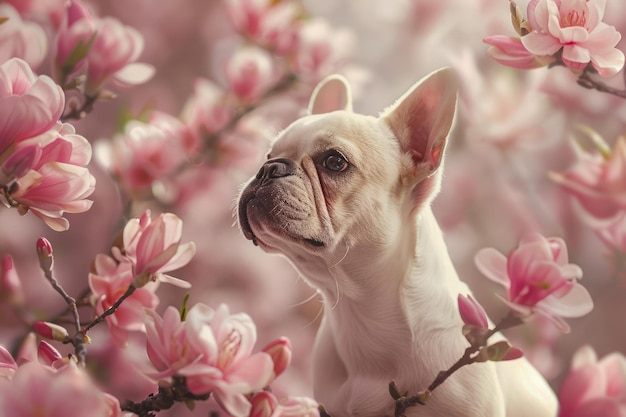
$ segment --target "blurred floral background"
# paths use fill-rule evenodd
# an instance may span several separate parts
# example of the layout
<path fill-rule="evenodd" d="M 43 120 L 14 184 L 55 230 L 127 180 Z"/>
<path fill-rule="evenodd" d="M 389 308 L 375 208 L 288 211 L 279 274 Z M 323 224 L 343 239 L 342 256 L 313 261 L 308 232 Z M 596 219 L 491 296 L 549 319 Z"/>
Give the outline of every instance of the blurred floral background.
<path fill-rule="evenodd" d="M 90 209 L 67 215 L 69 230 L 54 231 L 30 212 L 21 217 L 14 208 L 0 208 L 0 254 L 11 254 L 21 281 L 25 306 L 38 321 L 53 317 L 67 306 L 44 279 L 38 263 L 35 241 L 42 235 L 52 243 L 56 278 L 74 297 L 86 290 L 96 254 L 108 252 L 127 221 L 145 211 L 174 213 L 183 220 L 182 240 L 196 242 L 194 259 L 173 275 L 192 284 L 191 289 L 163 285 L 157 290 L 160 313 L 169 305 L 179 308 L 186 293 L 191 294 L 187 304 L 228 305 L 232 312 L 247 312 L 256 324 L 259 348 L 283 335 L 291 339 L 293 363 L 273 385 L 274 392 L 312 396 L 309 357 L 322 310 L 321 300 L 283 258 L 267 255 L 244 239 L 234 222 L 233 211 L 240 186 L 258 169 L 273 136 L 306 111 L 307 100 L 315 84 L 330 73 L 341 73 L 352 83 L 355 111 L 375 116 L 423 76 L 442 66 L 454 66 L 462 80 L 457 119 L 447 152 L 442 191 L 433 204 L 457 270 L 493 319 L 503 316 L 506 308 L 494 295 L 498 287 L 480 274 L 473 260 L 478 250 L 489 245 L 507 254 L 528 231 L 564 238 L 568 245 L 570 262 L 580 265 L 584 273 L 581 283 L 590 291 L 595 307 L 587 317 L 569 320 L 571 333 L 562 334 L 541 319 L 507 333 L 558 390 L 574 352 L 587 343 L 600 355 L 626 351 L 626 202 L 626 99 L 578 85 L 576 73 L 561 65 L 524 70 L 504 66 L 488 56 L 484 38 L 499 34 L 515 36 L 507 0 L 341 0 L 130 0 L 86 1 L 69 13 L 64 0 L 0 1 L 0 15 L 10 18 L 0 25 L 0 61 L 19 56 L 38 74 L 47 74 L 65 88 L 65 118 L 94 148 L 88 167 L 96 182 Z M 105 390 L 121 400 L 140 401 L 155 389 L 138 369 L 146 362 L 141 333 L 131 333 L 127 349 L 117 349 L 104 325 L 90 333 L 88 364 Z M 596 138 L 602 138 L 615 160 L 608 174 L 617 206 L 612 212 L 587 205 L 579 190 L 568 188 L 562 174 L 599 155 Z M 90 21 L 99 33 L 114 33 L 86 72 L 80 62 L 68 71 L 63 65 L 76 50 L 62 44 L 78 38 L 88 43 L 93 32 L 81 27 L 81 19 Z M 0 295 L 0 344 L 14 351 L 27 330 L 6 287 Z M 603 21 L 626 34 L 626 2 L 608 0 Z M 203 401 L 191 412 L 182 403 L 159 415 L 204 416 L 216 405 Z M 624 88 L 624 72 L 602 80 L 615 88 Z M 106 68 L 115 58 L 125 62 L 118 68 Z M 72 78 L 83 84 L 77 91 L 71 84 Z M 63 354 L 70 352 L 71 346 L 58 345 Z M 616 48 L 626 50 L 623 38 Z"/>

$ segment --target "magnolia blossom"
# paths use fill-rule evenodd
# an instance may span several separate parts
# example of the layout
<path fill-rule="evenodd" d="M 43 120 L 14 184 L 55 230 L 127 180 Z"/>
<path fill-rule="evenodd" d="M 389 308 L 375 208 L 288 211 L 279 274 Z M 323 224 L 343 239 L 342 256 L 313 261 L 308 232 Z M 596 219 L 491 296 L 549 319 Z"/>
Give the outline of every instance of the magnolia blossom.
<path fill-rule="evenodd" d="M 270 54 L 263 50 L 257 47 L 250 46 L 238 50 L 230 59 L 226 68 L 226 75 L 233 91 L 237 97 L 245 101 L 252 101 L 257 99 L 269 88 L 273 75 L 273 63 Z"/>
<path fill-rule="evenodd" d="M 159 112 L 154 112 L 147 123 L 135 120 L 126 124 L 123 134 L 118 134 L 110 141 L 103 141 L 98 144 L 96 150 L 96 155 L 99 161 L 118 178 L 125 188 L 132 192 L 137 192 L 148 189 L 159 182 L 166 182 L 175 171 L 179 167 L 186 161 L 187 153 L 185 146 L 185 140 L 188 134 L 186 126 L 179 120 L 165 113 Z"/>
<path fill-rule="evenodd" d="M 121 416 L 120 403 L 113 397 L 99 390 L 87 375 L 76 367 L 70 364 L 58 370 L 49 367 L 36 362 L 28 362 L 18 367 L 10 378 L 0 378 L 0 415 L 4 416 L 27 417 L 35 416 L 40 417 L 82 417 L 86 416 L 95 417 L 116 417 Z"/>
<path fill-rule="evenodd" d="M 296 42 L 297 20 L 302 11 L 299 5 L 294 1 L 275 2 L 268 0 L 227 0 L 225 3 L 226 9 L 236 30 L 248 37 L 270 48 L 276 53 L 285 54 L 293 50 Z"/>
<path fill-rule="evenodd" d="M 50 21 L 54 28 L 58 28 L 61 22 L 66 0 L 5 0 L 4 2 L 11 4 L 23 16 L 27 15 L 37 20 Z"/>
<path fill-rule="evenodd" d="M 585 345 L 578 350 L 573 357 L 569 373 L 565 376 L 558 393 L 560 408 L 558 417 L 621 417 L 626 416 L 626 360 L 621 352 L 610 353 L 599 361 L 594 350 L 589 346 Z"/>
<path fill-rule="evenodd" d="M 121 262 L 127 260 L 131 262 L 133 269 L 133 285 L 139 288 L 151 281 L 157 280 L 186 288 L 190 287 L 189 283 L 164 274 L 180 268 L 189 262 L 194 255 L 196 248 L 194 242 L 181 243 L 182 235 L 182 219 L 171 213 L 161 213 L 153 220 L 148 209 L 141 217 L 130 220 L 126 225 L 123 231 L 123 252 L 115 247 L 114 256 Z"/>
<path fill-rule="evenodd" d="M 143 50 L 144 42 L 140 33 L 132 27 L 126 26 L 114 18 L 107 17 L 94 20 L 96 36 L 86 58 L 87 62 L 87 75 L 86 92 L 91 95 L 99 91 L 106 82 L 112 78 L 116 81 L 125 84 L 140 84 L 150 79 L 154 73 L 154 68 L 147 64 L 135 62 Z"/>
<path fill-rule="evenodd" d="M 560 317 L 580 317 L 590 312 L 593 307 L 593 303 L 587 290 L 577 282 L 582 276 L 582 271 L 578 265 L 568 263 L 567 247 L 561 238 L 545 238 L 536 232 L 521 239 L 518 248 L 511 251 L 508 258 L 492 248 L 486 248 L 479 251 L 475 258 L 476 264 L 481 272 L 495 282 L 504 286 L 507 291 L 506 297 L 501 297 L 511 310 L 523 316 L 528 316 L 533 313 L 544 315 L 551 320 L 562 332 L 569 332 L 569 326 Z"/>
<path fill-rule="evenodd" d="M 521 38 L 522 45 L 532 54 L 542 56 L 552 56 L 561 50 L 561 59 L 566 66 L 574 70 L 581 70 L 590 63 L 602 76 L 611 76 L 620 71 L 624 65 L 624 53 L 615 48 L 621 37 L 614 27 L 608 25 L 602 21 L 605 12 L 606 0 L 531 0 L 528 6 L 528 19 L 533 30 Z"/>
<path fill-rule="evenodd" d="M 49 77 L 44 75 L 36 76 L 26 61 L 18 58 L 12 58 L 0 65 L 0 165 L 6 157 L 7 149 L 12 146 L 15 142 L 41 134 L 54 127 L 64 110 L 65 102 L 65 97 L 62 89 Z"/>
<path fill-rule="evenodd" d="M 8 19 L 0 25 L 0 62 L 4 62 L 14 57 L 21 58 L 32 67 L 38 67 L 42 62 L 47 52 L 48 43 L 46 35 L 44 31 L 38 24 L 21 20 L 20 16 L 13 6 L 4 3 L 0 5 L 0 16 Z"/>
<path fill-rule="evenodd" d="M 345 30 L 334 30 L 325 19 L 311 19 L 302 25 L 298 33 L 298 42 L 297 53 L 294 64 L 294 69 L 299 76 L 310 81 L 316 81 L 335 71 L 341 66 L 351 50 L 354 40 L 352 32 Z"/>
<path fill-rule="evenodd" d="M 91 147 L 88 141 L 80 135 L 76 134 L 73 125 L 59 123 L 54 128 L 40 135 L 20 142 L 14 146 L 14 154 L 0 165 L 1 171 L 8 177 L 15 176 L 16 186 L 9 196 L 17 203 L 22 214 L 30 210 L 54 230 L 60 231 L 69 229 L 69 222 L 63 217 L 64 213 L 80 213 L 88 210 L 93 202 L 86 199 L 95 190 L 95 179 L 86 166 L 91 158 Z"/>
<path fill-rule="evenodd" d="M 61 27 L 57 33 L 56 42 L 56 51 L 54 59 L 55 65 L 55 71 L 58 78 L 68 77 L 73 71 L 78 70 L 84 66 L 89 49 L 88 47 L 95 33 L 95 24 L 93 19 L 83 4 L 77 0 L 70 0 L 65 10 L 65 15 Z"/>
<path fill-rule="evenodd" d="M 91 301 L 99 315 L 112 306 L 128 289 L 134 280 L 132 264 L 127 260 L 120 262 L 106 255 L 97 254 L 93 266 L 94 271 L 89 274 L 89 286 L 92 293 Z M 158 306 L 159 300 L 155 293 L 158 283 L 150 282 L 140 288 L 136 288 L 132 294 L 124 300 L 113 314 L 106 317 L 106 321 L 113 340 L 119 346 L 126 345 L 129 331 L 144 331 L 144 313 L 146 309 L 153 310 Z"/>
<path fill-rule="evenodd" d="M 584 210 L 591 218 L 609 220 L 626 210 L 626 136 L 622 136 L 617 141 L 612 152 L 607 150 L 600 152 L 585 152 L 578 145 L 574 144 L 578 159 L 577 163 L 567 171 L 562 173 L 551 173 L 550 177 L 572 195 Z M 603 148 L 607 145 L 599 145 Z"/>
<path fill-rule="evenodd" d="M 185 148 L 189 153 L 196 152 L 200 149 L 207 136 L 223 128 L 229 121 L 233 115 L 234 111 L 233 106 L 228 103 L 224 91 L 210 80 L 203 78 L 197 78 L 194 82 L 194 90 L 193 94 L 187 101 L 181 113 L 181 119 L 189 129 L 189 133 L 188 140 L 185 144 Z"/>
<path fill-rule="evenodd" d="M 310 398 L 304 397 L 297 397 L 285 398 L 279 402 L 271 392 L 263 391 L 254 395 L 251 399 L 252 406 L 249 417 L 319 417 L 319 404 Z"/>
<path fill-rule="evenodd" d="M 245 417 L 249 413 L 250 405 L 245 395 L 262 389 L 269 384 L 273 375 L 273 363 L 271 357 L 265 352 L 252 353 L 256 338 L 256 329 L 250 317 L 242 313 L 231 315 L 227 306 L 222 304 L 215 311 L 199 303 L 193 315 L 189 313 L 187 320 L 187 340 L 201 355 L 200 359 L 180 370 L 180 374 L 186 376 L 187 385 L 190 391 L 198 395 L 211 391 L 219 403 L 234 417 Z"/>
<path fill-rule="evenodd" d="M 158 379 L 176 374 L 185 376 L 188 389 L 195 394 L 204 394 L 211 391 L 217 401 L 234 417 L 246 417 L 250 410 L 250 404 L 245 395 L 262 389 L 269 384 L 273 376 L 273 364 L 271 356 L 265 352 L 251 353 L 257 338 L 254 324 L 248 315 L 242 313 L 231 315 L 226 305 L 220 305 L 216 311 L 203 304 L 196 304 L 188 312 L 183 322 L 174 307 L 169 307 L 161 318 L 154 312 L 148 312 L 146 319 L 147 341 L 147 351 L 150 359 L 158 372 L 150 375 Z"/>

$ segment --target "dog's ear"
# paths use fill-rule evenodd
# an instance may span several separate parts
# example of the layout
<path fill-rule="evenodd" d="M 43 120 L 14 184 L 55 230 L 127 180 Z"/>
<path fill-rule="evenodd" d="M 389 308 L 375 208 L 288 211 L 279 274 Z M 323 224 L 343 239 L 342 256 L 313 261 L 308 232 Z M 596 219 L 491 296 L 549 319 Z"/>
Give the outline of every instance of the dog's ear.
<path fill-rule="evenodd" d="M 413 171 L 415 176 L 423 178 L 435 172 L 441 164 L 447 139 L 454 120 L 458 88 L 458 83 L 454 71 L 450 68 L 443 68 L 426 76 L 412 87 L 394 104 L 384 112 L 381 116 L 388 124 L 399 142 L 402 150 L 410 155 L 413 161 Z"/>
<path fill-rule="evenodd" d="M 308 112 L 310 115 L 315 114 L 319 114 L 331 112 L 338 110 L 352 111 L 352 101 L 350 85 L 346 79 L 341 75 L 335 74 L 327 77 L 318 84 L 314 90 L 309 101 Z"/>

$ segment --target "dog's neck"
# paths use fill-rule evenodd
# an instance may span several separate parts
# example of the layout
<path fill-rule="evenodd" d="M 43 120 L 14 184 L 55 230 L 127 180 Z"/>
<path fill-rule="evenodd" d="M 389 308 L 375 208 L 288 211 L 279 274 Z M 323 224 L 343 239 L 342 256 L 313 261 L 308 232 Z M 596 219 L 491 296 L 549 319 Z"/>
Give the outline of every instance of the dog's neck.
<path fill-rule="evenodd" d="M 429 206 L 424 208 L 414 217 L 415 225 L 402 228 L 401 236 L 395 242 L 396 247 L 383 259 L 374 248 L 367 264 L 363 264 L 363 252 L 352 258 L 349 251 L 343 261 L 329 267 L 327 272 L 337 280 L 337 286 L 321 290 L 326 304 L 325 313 L 335 337 L 339 354 L 348 359 L 345 366 L 357 368 L 348 370 L 358 373 L 383 373 L 397 376 L 407 369 L 406 358 L 422 358 L 426 355 L 439 355 L 440 361 L 420 361 L 438 366 L 446 366 L 448 358 L 440 352 L 426 352 L 421 350 L 428 348 L 439 350 L 441 345 L 437 343 L 416 343 L 426 338 L 445 337 L 450 331 L 458 333 L 458 342 L 449 346 L 451 355 L 456 355 L 463 345 L 455 299 L 458 292 L 467 291 L 465 286 L 459 281 L 445 246 L 442 233 Z M 413 371 L 432 372 L 422 368 Z M 413 368 L 420 368 L 420 364 L 414 364 Z"/>

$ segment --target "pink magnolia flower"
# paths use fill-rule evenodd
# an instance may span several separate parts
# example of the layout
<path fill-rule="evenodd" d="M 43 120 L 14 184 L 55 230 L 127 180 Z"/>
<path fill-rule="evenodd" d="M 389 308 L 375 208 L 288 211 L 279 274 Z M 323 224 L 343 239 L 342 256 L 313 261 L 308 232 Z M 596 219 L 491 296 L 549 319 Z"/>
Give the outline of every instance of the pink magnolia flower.
<path fill-rule="evenodd" d="M 590 63 L 603 77 L 612 76 L 621 70 L 624 65 L 624 53 L 615 48 L 621 37 L 614 27 L 608 25 L 602 21 L 605 12 L 606 0 L 531 0 L 527 9 L 528 18 L 533 30 L 521 38 L 522 44 L 530 53 L 541 56 L 552 56 L 561 50 L 561 58 L 566 66 L 574 70 L 581 70 Z"/>
<path fill-rule="evenodd" d="M 523 316 L 528 316 L 534 313 L 541 314 L 552 320 L 561 331 L 569 333 L 569 326 L 560 317 L 580 317 L 590 312 L 593 307 L 593 303 L 587 290 L 577 282 L 582 276 L 582 271 L 578 265 L 568 263 L 567 247 L 561 238 L 546 238 L 535 232 L 521 239 L 518 248 L 511 251 L 507 258 L 493 248 L 484 248 L 477 253 L 475 261 L 480 271 L 493 281 L 504 286 L 507 291 L 506 297 L 501 297 L 510 309 Z"/>
<path fill-rule="evenodd" d="M 237 31 L 265 46 L 271 48 L 275 53 L 283 54 L 293 50 L 296 41 L 297 21 L 303 10 L 293 1 L 279 2 L 273 2 L 269 0 L 227 0 L 225 3 L 226 9 Z"/>
<path fill-rule="evenodd" d="M 500 35 L 494 35 L 483 39 L 483 42 L 491 46 L 486 50 L 489 56 L 498 62 L 504 65 L 519 69 L 532 69 L 545 66 L 554 61 L 554 57 L 544 57 L 538 56 L 528 51 L 524 46 L 520 38 L 516 38 Z"/>
<path fill-rule="evenodd" d="M 166 182 L 176 169 L 186 161 L 187 155 L 184 141 L 188 133 L 185 125 L 174 117 L 162 112 L 154 112 L 147 123 L 134 120 L 126 124 L 123 134 L 116 135 L 111 141 L 101 142 L 97 145 L 96 152 L 99 161 L 119 179 L 125 188 L 131 192 L 139 192 L 151 188 L 158 182 Z"/>
<path fill-rule="evenodd" d="M 459 312 L 464 323 L 483 329 L 488 329 L 488 318 L 482 306 L 470 295 L 465 296 L 460 293 L 457 298 Z"/>
<path fill-rule="evenodd" d="M 21 58 L 33 68 L 39 67 L 46 55 L 48 46 L 47 38 L 45 32 L 38 24 L 22 20 L 15 8 L 9 4 L 0 4 L 0 15 L 4 18 L 8 19 L 0 25 L 0 62 L 4 62 L 12 58 Z"/>
<path fill-rule="evenodd" d="M 35 362 L 29 362 L 18 367 L 11 379 L 0 378 L 0 415 L 19 417 L 82 417 L 86 416 L 97 417 L 116 417 L 121 416 L 120 403 L 113 397 L 101 391 L 91 380 L 88 375 L 74 366 L 70 365 L 57 370 Z"/>
<path fill-rule="evenodd" d="M 263 391 L 254 395 L 251 399 L 251 403 L 252 407 L 250 412 L 249 417 L 319 417 L 319 404 L 315 401 L 306 397 L 292 397 L 283 399 L 279 402 L 271 392 Z"/>
<path fill-rule="evenodd" d="M 333 72 L 336 72 L 343 64 L 352 48 L 354 40 L 352 32 L 345 30 L 332 28 L 326 20 L 317 18 L 306 21 L 300 28 L 298 35 L 297 53 L 295 58 L 294 67 L 297 74 L 304 79 L 310 81 L 316 81 Z"/>
<path fill-rule="evenodd" d="M 565 376 L 558 393 L 560 408 L 558 417 L 626 417 L 626 360 L 622 354 L 617 352 L 609 354 L 599 361 L 595 352 L 590 346 L 584 345 L 574 355 L 569 373 Z"/>
<path fill-rule="evenodd" d="M 291 343 L 286 337 L 282 337 L 275 340 L 262 349 L 262 351 L 270 355 L 273 363 L 273 375 L 272 380 L 282 374 L 291 363 L 292 355 Z"/>
<path fill-rule="evenodd" d="M 610 220 L 626 209 L 626 135 L 617 140 L 613 150 L 608 157 L 603 155 L 599 152 L 584 152 L 578 145 L 574 145 L 578 158 L 578 162 L 566 172 L 560 173 L 551 173 L 550 178 L 564 188 L 567 192 L 573 196 L 587 214 L 596 219 Z"/>
<path fill-rule="evenodd" d="M 253 101 L 259 98 L 270 86 L 273 76 L 273 62 L 270 54 L 258 47 L 249 46 L 240 49 L 232 56 L 227 64 L 226 71 L 226 76 L 236 96 L 245 101 Z"/>
<path fill-rule="evenodd" d="M 234 109 L 232 105 L 227 102 L 225 93 L 216 85 L 210 80 L 203 78 L 197 78 L 194 82 L 194 90 L 193 94 L 186 103 L 181 113 L 181 119 L 189 129 L 190 133 L 185 144 L 185 149 L 190 153 L 197 152 L 201 147 L 205 140 L 206 136 L 216 132 L 224 127 L 234 114 Z"/>
<path fill-rule="evenodd" d="M 118 261 L 129 260 L 133 267 L 133 284 L 139 288 L 151 281 L 157 281 L 165 282 L 185 288 L 190 288 L 189 283 L 167 275 L 165 273 L 181 268 L 189 262 L 194 255 L 196 250 L 194 242 L 181 243 L 182 235 L 182 219 L 171 213 L 161 213 L 153 220 L 148 209 L 141 217 L 130 220 L 126 225 L 123 231 L 123 253 L 116 247 L 114 253 Z"/>
<path fill-rule="evenodd" d="M 50 21 L 54 28 L 58 28 L 61 22 L 64 10 L 66 0 L 5 0 L 4 2 L 11 4 L 23 16 L 28 16 L 28 17 L 38 21 Z"/>
<path fill-rule="evenodd" d="M 86 199 L 95 190 L 95 179 L 86 167 L 91 158 L 91 146 L 85 138 L 76 134 L 73 125 L 59 123 L 56 127 L 43 134 L 21 142 L 15 146 L 15 153 L 22 152 L 29 157 L 23 160 L 29 163 L 28 171 L 16 180 L 17 187 L 12 192 L 10 197 L 18 203 L 21 215 L 31 211 L 54 230 L 61 231 L 69 229 L 69 222 L 63 217 L 64 213 L 80 213 L 88 210 L 93 202 Z M 20 173 L 26 171 L 26 167 L 18 165 Z M 8 170 L 7 166 L 2 166 L 4 172 Z M 12 173 L 17 174 L 15 168 Z"/>
<path fill-rule="evenodd" d="M 186 366 L 199 360 L 201 353 L 189 343 L 187 334 L 188 322 L 182 321 L 178 310 L 169 305 L 161 317 L 155 310 L 146 310 L 145 320 L 147 351 L 148 357 L 156 369 L 157 373 L 147 373 L 151 378 L 160 379 L 172 376 Z M 188 312 L 188 316 L 195 313 L 198 307 L 194 305 Z"/>
<path fill-rule="evenodd" d="M 51 78 L 44 75 L 36 76 L 26 62 L 18 58 L 12 58 L 0 65 L 0 165 L 6 157 L 5 151 L 17 141 L 44 133 L 50 129 L 56 124 L 64 109 L 65 103 L 65 97 L 62 89 Z"/>
<path fill-rule="evenodd" d="M 86 62 L 86 56 L 89 52 L 90 48 L 88 46 L 95 31 L 95 22 L 83 3 L 78 0 L 70 0 L 65 10 L 65 15 L 61 27 L 57 33 L 56 42 L 56 53 L 54 58 L 55 70 L 58 80 L 68 76 L 73 72 L 82 68 Z M 78 54 L 78 48 L 84 48 Z"/>
<path fill-rule="evenodd" d="M 262 389 L 268 385 L 273 375 L 273 363 L 271 357 L 265 352 L 252 353 L 256 338 L 256 329 L 250 317 L 243 313 L 231 315 L 227 306 L 222 303 L 216 311 L 200 303 L 190 310 L 186 320 L 186 340 L 201 356 L 198 360 L 180 369 L 179 374 L 186 376 L 187 385 L 190 391 L 196 394 L 212 392 L 218 402 L 234 417 L 247 417 L 250 411 L 250 404 L 245 395 Z"/>
<path fill-rule="evenodd" d="M 134 280 L 132 264 L 127 260 L 119 262 L 112 258 L 103 254 L 97 254 L 93 266 L 94 271 L 88 275 L 89 284 L 92 294 L 91 302 L 95 307 L 97 314 L 101 314 L 112 306 L 127 290 Z M 146 309 L 151 310 L 158 306 L 159 300 L 155 293 L 158 283 L 148 283 L 144 286 L 136 289 L 117 309 L 114 313 L 106 317 L 106 322 L 113 340 L 117 346 L 125 346 L 128 339 L 128 333 L 134 331 L 144 331 L 144 313 Z"/>
<path fill-rule="evenodd" d="M 154 73 L 154 68 L 147 64 L 135 62 L 143 50 L 144 42 L 140 33 L 132 27 L 126 26 L 114 18 L 107 17 L 95 20 L 95 29 L 97 34 L 87 56 L 87 75 L 86 92 L 92 95 L 101 89 L 104 84 L 112 78 L 116 81 L 125 84 L 140 84 L 150 79 Z"/>

